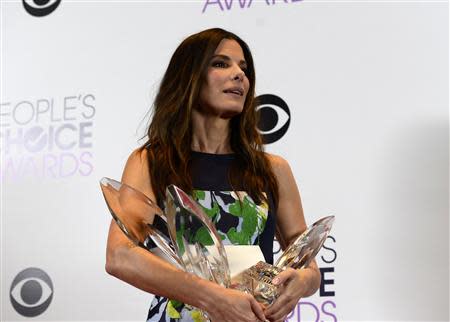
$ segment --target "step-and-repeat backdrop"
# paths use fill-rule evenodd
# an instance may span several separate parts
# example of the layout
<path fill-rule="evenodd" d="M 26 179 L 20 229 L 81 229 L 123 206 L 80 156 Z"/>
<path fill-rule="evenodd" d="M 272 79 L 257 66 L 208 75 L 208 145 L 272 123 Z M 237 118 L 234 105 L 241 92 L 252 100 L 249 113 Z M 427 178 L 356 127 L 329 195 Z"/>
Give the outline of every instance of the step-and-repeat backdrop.
<path fill-rule="evenodd" d="M 267 121 L 261 130 L 268 140 L 267 151 L 280 155 L 289 161 L 300 189 L 308 224 L 329 213 L 336 216 L 335 227 L 317 258 L 322 275 L 322 287 L 313 297 L 302 299 L 288 321 L 449 321 L 449 264 L 448 173 L 449 169 L 448 94 L 448 1 L 380 1 L 262 0 L 134 1 L 6 0 L 1 2 L 1 315 L 1 321 L 144 321 L 152 296 L 110 276 L 104 271 L 106 239 L 110 217 L 99 188 L 99 179 L 104 176 L 119 179 L 129 153 L 140 144 L 149 120 L 149 110 L 161 77 L 176 46 L 188 35 L 210 27 L 221 27 L 235 32 L 248 42 L 256 61 L 258 95 L 265 95 L 259 108 Z"/>

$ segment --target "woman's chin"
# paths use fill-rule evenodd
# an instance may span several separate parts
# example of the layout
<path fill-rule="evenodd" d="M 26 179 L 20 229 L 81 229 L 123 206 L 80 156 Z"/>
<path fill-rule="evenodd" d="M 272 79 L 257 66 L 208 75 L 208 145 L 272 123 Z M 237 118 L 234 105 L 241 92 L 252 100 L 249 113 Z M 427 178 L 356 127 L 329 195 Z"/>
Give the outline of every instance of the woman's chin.
<path fill-rule="evenodd" d="M 226 119 L 230 119 L 237 115 L 241 114 L 242 112 L 242 108 L 238 109 L 230 110 L 223 111 L 220 115 L 221 118 Z"/>
<path fill-rule="evenodd" d="M 235 105 L 230 105 L 217 110 L 218 113 L 221 118 L 231 118 L 237 115 L 242 113 L 243 109 L 243 107 L 241 104 L 237 104 Z"/>
<path fill-rule="evenodd" d="M 216 116 L 223 119 L 228 119 L 232 118 L 237 115 L 241 114 L 243 110 L 243 106 L 239 105 L 230 105 L 226 106 L 216 107 L 211 106 L 205 107 L 207 106 L 202 106 L 198 111 L 202 114 L 212 116 Z"/>

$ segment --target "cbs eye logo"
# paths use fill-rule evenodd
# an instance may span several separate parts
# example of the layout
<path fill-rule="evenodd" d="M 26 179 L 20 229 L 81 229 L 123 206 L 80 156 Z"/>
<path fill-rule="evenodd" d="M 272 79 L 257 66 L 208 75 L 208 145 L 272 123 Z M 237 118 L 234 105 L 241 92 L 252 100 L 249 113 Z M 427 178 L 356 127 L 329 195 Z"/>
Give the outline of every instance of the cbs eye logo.
<path fill-rule="evenodd" d="M 34 317 L 43 313 L 51 303 L 53 295 L 53 285 L 51 279 L 43 270 L 36 268 L 27 268 L 19 273 L 14 279 L 11 285 L 10 292 L 10 298 L 12 305 L 17 312 L 23 316 L 30 317 Z"/>
<path fill-rule="evenodd" d="M 276 95 L 268 94 L 257 96 L 257 105 L 256 109 L 259 114 L 259 119 L 258 128 L 265 144 L 273 143 L 282 138 L 289 128 L 290 122 L 290 111 L 285 101 Z"/>
<path fill-rule="evenodd" d="M 23 5 L 26 11 L 31 15 L 37 17 L 42 17 L 48 15 L 54 11 L 59 5 L 61 1 L 62 0 L 22 0 Z"/>

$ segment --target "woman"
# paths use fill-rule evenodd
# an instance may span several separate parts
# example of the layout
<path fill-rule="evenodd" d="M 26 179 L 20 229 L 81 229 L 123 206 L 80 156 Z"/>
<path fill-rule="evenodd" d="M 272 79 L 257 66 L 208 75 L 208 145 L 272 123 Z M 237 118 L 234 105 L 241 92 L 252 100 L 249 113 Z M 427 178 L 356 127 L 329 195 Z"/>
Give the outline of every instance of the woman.
<path fill-rule="evenodd" d="M 257 120 L 255 108 L 255 74 L 252 56 L 246 43 L 233 33 L 215 27 L 193 35 L 183 41 L 174 53 L 161 83 L 154 105 L 153 118 L 148 131 L 148 140 L 142 147 L 130 154 L 121 181 L 143 192 L 162 206 L 165 188 L 173 183 L 193 195 L 212 219 L 226 244 L 254 244 L 259 245 L 267 262 L 273 261 L 272 247 L 275 231 L 283 249 L 306 228 L 299 194 L 293 175 L 287 162 L 279 157 L 264 153 L 261 138 L 256 128 Z M 261 306 L 252 296 L 236 290 L 226 289 L 216 284 L 179 270 L 144 250 L 131 244 L 113 221 L 109 231 L 106 268 L 107 272 L 143 290 L 157 295 L 149 311 L 148 321 L 195 321 L 199 311 L 189 310 L 183 303 L 205 310 L 212 321 L 283 321 L 294 308 L 300 298 L 314 294 L 320 283 L 320 275 L 315 261 L 307 268 L 299 270 L 288 269 L 279 275 L 273 282 L 282 286 L 281 294 L 274 304 L 267 308 Z"/>

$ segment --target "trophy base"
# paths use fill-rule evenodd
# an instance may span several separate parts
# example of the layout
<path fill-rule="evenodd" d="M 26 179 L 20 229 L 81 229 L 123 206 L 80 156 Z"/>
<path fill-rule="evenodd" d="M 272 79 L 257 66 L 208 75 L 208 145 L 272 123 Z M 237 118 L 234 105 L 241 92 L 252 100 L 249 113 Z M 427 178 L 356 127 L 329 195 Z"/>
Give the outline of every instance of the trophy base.
<path fill-rule="evenodd" d="M 231 288 L 245 292 L 254 296 L 257 301 L 262 304 L 268 306 L 274 302 L 279 297 L 279 286 L 272 284 L 272 279 L 284 270 L 270 264 L 261 261 L 232 278 L 231 283 Z"/>

